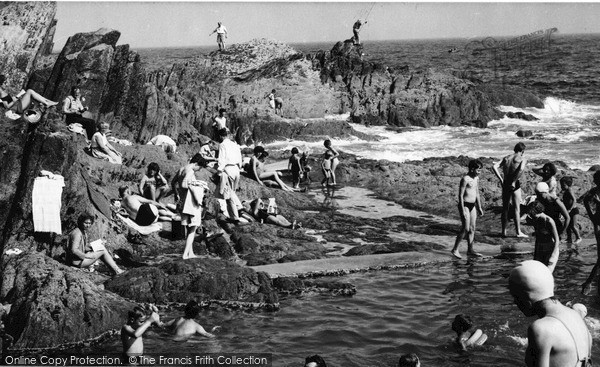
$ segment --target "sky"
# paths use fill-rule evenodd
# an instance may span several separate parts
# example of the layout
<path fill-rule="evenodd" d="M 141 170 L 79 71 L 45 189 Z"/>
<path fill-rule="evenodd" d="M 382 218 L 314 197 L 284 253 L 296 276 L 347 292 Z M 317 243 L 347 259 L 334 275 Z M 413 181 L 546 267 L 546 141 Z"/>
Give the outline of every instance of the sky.
<path fill-rule="evenodd" d="M 361 30 L 361 41 L 443 38 L 482 38 L 492 36 L 517 36 L 548 28 L 557 27 L 559 34 L 586 33 L 600 33 L 600 3 L 517 3 L 495 2 L 476 3 L 382 2 L 143 2 L 91 2 L 59 1 L 57 5 L 57 27 L 55 35 L 55 51 L 60 51 L 69 36 L 79 32 L 90 32 L 104 27 L 118 30 L 122 33 L 118 44 L 128 44 L 133 48 L 158 47 L 187 47 L 216 45 L 216 35 L 209 36 L 218 21 L 222 21 L 228 31 L 228 44 L 245 42 L 255 38 L 267 38 L 287 43 L 335 42 L 352 37 L 352 25 L 356 19 L 368 20 Z"/>

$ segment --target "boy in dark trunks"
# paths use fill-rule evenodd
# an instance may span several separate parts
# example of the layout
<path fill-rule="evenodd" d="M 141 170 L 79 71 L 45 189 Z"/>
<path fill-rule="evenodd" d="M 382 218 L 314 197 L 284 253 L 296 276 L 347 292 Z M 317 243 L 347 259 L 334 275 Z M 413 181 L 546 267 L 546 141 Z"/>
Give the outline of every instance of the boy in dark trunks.
<path fill-rule="evenodd" d="M 456 258 L 462 258 L 458 250 L 461 241 L 467 234 L 468 250 L 467 255 L 481 257 L 482 255 L 474 251 L 473 247 L 476 225 L 477 215 L 483 215 L 479 192 L 479 174 L 483 166 L 479 160 L 470 160 L 468 167 L 468 173 L 461 180 L 459 185 L 458 202 L 458 208 L 462 225 L 461 229 L 456 239 L 455 244 L 451 252 Z"/>
<path fill-rule="evenodd" d="M 575 197 L 572 189 L 573 181 L 572 177 L 565 176 L 560 179 L 560 184 L 563 191 L 563 203 L 565 207 L 569 213 L 571 220 L 568 227 L 566 231 L 567 235 L 567 243 L 572 243 L 578 244 L 578 243 L 582 242 L 577 223 L 577 219 L 579 214 L 579 209 L 576 204 Z M 575 241 L 573 242 L 572 238 L 573 233 L 575 236 Z"/>
<path fill-rule="evenodd" d="M 502 236 L 506 236 L 506 229 L 508 222 L 510 206 L 512 201 L 514 212 L 514 221 L 517 237 L 527 238 L 528 236 L 521 231 L 520 222 L 521 184 L 519 179 L 526 166 L 526 161 L 523 157 L 525 147 L 525 143 L 519 142 L 514 146 L 514 153 L 503 158 L 502 161 L 493 166 L 493 171 L 500 181 L 502 188 L 502 198 L 503 208 L 501 220 L 502 222 Z M 499 172 L 502 167 L 502 174 Z"/>

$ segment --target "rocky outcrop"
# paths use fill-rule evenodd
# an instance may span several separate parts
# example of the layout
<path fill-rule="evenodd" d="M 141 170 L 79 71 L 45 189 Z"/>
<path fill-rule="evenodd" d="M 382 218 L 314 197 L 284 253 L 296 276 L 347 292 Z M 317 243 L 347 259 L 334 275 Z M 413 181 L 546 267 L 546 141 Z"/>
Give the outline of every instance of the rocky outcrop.
<path fill-rule="evenodd" d="M 0 26 L 0 38 L 2 42 L 0 46 L 0 74 L 7 75 L 6 89 L 12 93 L 16 94 L 26 86 L 30 75 L 36 67 L 36 63 L 40 56 L 46 54 L 51 46 L 56 23 L 54 19 L 56 12 L 56 2 L 3 2 L 0 6 L 0 18 L 2 22 Z"/>
<path fill-rule="evenodd" d="M 251 302 L 276 303 L 278 298 L 276 293 L 267 274 L 263 273 L 258 273 L 251 269 L 240 266 L 228 261 L 207 259 L 193 259 L 168 262 L 152 267 L 145 267 L 131 270 L 125 274 L 106 283 L 106 288 L 125 297 L 141 302 L 165 303 L 170 302 L 187 302 L 192 299 L 201 300 L 233 300 Z"/>
<path fill-rule="evenodd" d="M 14 348 L 23 348 L 55 347 L 60 344 L 95 338 L 107 330 L 119 328 L 123 323 L 123 316 L 133 307 L 132 303 L 104 289 L 101 278 L 96 278 L 88 272 L 63 265 L 40 253 L 32 253 L 25 255 L 13 256 L 6 263 L 3 270 L 2 297 L 5 303 L 11 303 L 12 307 L 7 319 L 6 330 L 14 339 Z"/>

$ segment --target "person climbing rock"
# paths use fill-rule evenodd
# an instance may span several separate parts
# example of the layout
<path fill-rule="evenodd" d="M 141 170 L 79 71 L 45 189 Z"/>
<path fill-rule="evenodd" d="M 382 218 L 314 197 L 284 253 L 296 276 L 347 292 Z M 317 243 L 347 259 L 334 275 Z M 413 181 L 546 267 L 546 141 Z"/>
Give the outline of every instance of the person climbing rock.
<path fill-rule="evenodd" d="M 364 23 L 359 19 L 354 23 L 353 28 L 353 39 L 354 45 L 359 45 L 360 43 L 359 34 L 361 26 L 367 23 L 367 21 L 364 22 Z"/>

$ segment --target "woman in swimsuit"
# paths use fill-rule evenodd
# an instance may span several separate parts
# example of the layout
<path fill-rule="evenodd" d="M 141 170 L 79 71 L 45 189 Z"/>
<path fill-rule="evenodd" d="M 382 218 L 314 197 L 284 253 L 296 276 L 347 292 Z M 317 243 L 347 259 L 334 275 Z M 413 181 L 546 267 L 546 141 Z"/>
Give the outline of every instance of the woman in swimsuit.
<path fill-rule="evenodd" d="M 68 250 L 66 256 L 67 264 L 70 265 L 81 268 L 87 268 L 94 264 L 98 259 L 102 259 L 116 274 L 120 274 L 124 272 L 116 264 L 114 260 L 107 250 L 92 251 L 93 250 L 89 243 L 89 230 L 94 222 L 94 217 L 85 213 L 78 218 L 78 227 L 69 234 L 69 241 Z"/>
<path fill-rule="evenodd" d="M 23 94 L 18 95 L 18 97 L 14 97 L 8 94 L 3 88 L 3 86 L 6 80 L 6 75 L 0 75 L 0 100 L 4 108 L 17 114 L 20 115 L 27 109 L 29 108 L 33 100 L 42 103 L 46 107 L 51 107 L 56 105 L 59 103 L 50 100 L 42 96 L 33 90 L 29 89 Z"/>
<path fill-rule="evenodd" d="M 277 171 L 264 171 L 264 161 L 268 155 L 268 154 L 261 145 L 254 148 L 254 154 L 249 163 L 247 167 L 247 172 L 250 178 L 256 180 L 260 185 L 264 185 L 263 180 L 273 180 L 285 191 L 293 191 L 295 190 L 288 186 L 280 179 L 281 173 Z"/>
<path fill-rule="evenodd" d="M 461 241 L 467 234 L 468 248 L 467 255 L 472 256 L 481 257 L 482 255 L 474 251 L 473 247 L 476 225 L 477 215 L 483 215 L 478 185 L 479 181 L 478 176 L 483 166 L 479 160 L 471 160 L 468 166 L 469 172 L 461 180 L 459 185 L 458 204 L 458 208 L 462 224 L 461 229 L 456 239 L 455 244 L 451 252 L 456 258 L 462 258 L 458 250 Z"/>
<path fill-rule="evenodd" d="M 559 253 L 559 245 L 560 241 L 556 225 L 553 219 L 544 213 L 544 205 L 538 201 L 535 201 L 528 206 L 528 222 L 534 226 L 536 239 L 534 253 L 534 260 L 540 261 L 547 266 L 552 273 L 557 263 Z"/>

